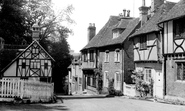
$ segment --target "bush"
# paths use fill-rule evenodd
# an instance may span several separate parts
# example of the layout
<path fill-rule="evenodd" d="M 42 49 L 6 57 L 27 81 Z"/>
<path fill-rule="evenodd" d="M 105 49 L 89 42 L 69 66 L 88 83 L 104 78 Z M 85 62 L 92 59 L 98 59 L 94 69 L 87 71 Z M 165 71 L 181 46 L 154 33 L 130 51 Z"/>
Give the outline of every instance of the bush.
<path fill-rule="evenodd" d="M 114 83 L 114 79 L 110 80 L 109 81 L 109 85 L 108 89 L 109 95 L 115 95 Z"/>
<path fill-rule="evenodd" d="M 119 90 L 115 90 L 115 96 L 123 96 L 123 92 Z"/>
<path fill-rule="evenodd" d="M 147 83 L 147 82 L 143 80 L 143 75 L 144 75 L 142 71 L 138 72 L 134 71 L 136 72 L 133 72 L 132 77 L 134 84 L 135 82 L 136 90 L 140 93 L 140 97 L 146 97 L 148 93 L 151 93 L 152 96 L 153 93 L 153 82 L 152 77 L 150 83 Z"/>

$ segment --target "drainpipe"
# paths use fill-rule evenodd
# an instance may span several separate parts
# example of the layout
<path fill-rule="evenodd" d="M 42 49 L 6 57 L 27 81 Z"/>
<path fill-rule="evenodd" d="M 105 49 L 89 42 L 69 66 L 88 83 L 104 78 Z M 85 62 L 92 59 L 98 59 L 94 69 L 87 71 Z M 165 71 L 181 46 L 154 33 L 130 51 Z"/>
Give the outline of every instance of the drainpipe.
<path fill-rule="evenodd" d="M 123 89 L 124 85 L 123 82 L 124 84 L 124 43 L 122 43 L 121 45 L 122 49 L 121 47 L 122 51 L 122 72 L 121 85 L 121 90 L 124 95 L 124 87 Z"/>

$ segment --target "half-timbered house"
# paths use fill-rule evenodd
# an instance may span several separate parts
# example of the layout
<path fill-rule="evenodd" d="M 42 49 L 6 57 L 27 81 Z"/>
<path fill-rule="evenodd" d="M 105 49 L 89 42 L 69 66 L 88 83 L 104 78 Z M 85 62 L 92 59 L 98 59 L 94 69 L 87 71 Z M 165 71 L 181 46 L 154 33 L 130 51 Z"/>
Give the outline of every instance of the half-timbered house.
<path fill-rule="evenodd" d="M 39 34 L 40 30 L 38 26 L 39 25 L 34 25 L 33 28 L 33 34 L 32 32 L 33 41 L 26 49 L 22 49 L 20 53 L 18 54 L 16 58 L 1 71 L 2 77 L 17 77 L 21 79 L 29 79 L 36 78 L 42 81 L 50 81 L 52 76 L 52 69 L 53 65 L 51 64 L 55 61 L 39 43 L 37 40 L 39 39 Z"/>
<path fill-rule="evenodd" d="M 177 97 L 184 98 L 185 96 L 185 51 L 185 21 L 185 0 L 180 0 L 167 14 L 167 15 L 163 17 L 163 18 L 160 22 L 159 26 L 163 28 L 162 39 L 163 37 L 163 45 L 164 65 L 164 76 L 165 80 L 164 82 L 165 86 L 164 93 L 166 96 L 164 97 Z"/>
<path fill-rule="evenodd" d="M 144 6 L 145 3 L 144 2 L 142 7 L 140 7 L 142 25 L 135 33 L 130 36 L 130 38 L 133 42 L 134 46 L 134 56 L 135 70 L 138 72 L 142 72 L 143 74 L 143 80 L 147 83 L 153 82 L 153 96 L 161 98 L 163 98 L 163 85 L 162 56 L 162 43 L 160 33 L 160 27 L 157 26 L 157 24 L 164 14 L 170 10 L 174 5 L 174 3 L 170 2 L 168 2 L 164 3 L 164 0 L 152 0 L 151 8 Z"/>

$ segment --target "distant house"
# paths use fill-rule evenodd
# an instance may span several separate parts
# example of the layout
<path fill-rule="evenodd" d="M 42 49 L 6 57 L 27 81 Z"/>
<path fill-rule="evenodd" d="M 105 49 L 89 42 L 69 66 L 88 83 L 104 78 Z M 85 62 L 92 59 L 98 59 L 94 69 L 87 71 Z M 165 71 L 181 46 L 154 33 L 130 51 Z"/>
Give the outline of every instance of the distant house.
<path fill-rule="evenodd" d="M 90 38 L 91 38 L 86 46 L 81 50 L 82 56 L 82 68 L 85 84 L 83 88 L 95 93 L 97 92 L 96 87 L 97 89 L 97 78 L 95 72 L 96 69 L 100 68 L 102 69 L 103 79 L 103 87 L 108 89 L 109 83 L 112 79 L 113 83 L 115 89 L 118 90 L 123 91 L 123 82 L 130 83 L 132 82 L 130 77 L 131 73 L 131 70 L 134 70 L 133 53 L 133 46 L 132 42 L 128 40 L 128 36 L 134 32 L 137 26 L 138 28 L 139 24 L 139 18 L 134 18 L 130 17 L 130 11 L 128 10 L 129 11 L 124 10 L 123 15 L 117 16 L 110 16 L 109 20 L 108 21 L 100 31 L 95 35 L 95 29 L 94 25 L 90 25 L 88 29 Z"/>
<path fill-rule="evenodd" d="M 177 97 L 184 98 L 185 96 L 185 51 L 185 41 L 184 43 L 185 37 L 185 12 L 185 2 L 184 0 L 180 0 L 167 14 L 168 15 L 164 16 L 162 20 L 160 21 L 159 26 L 163 28 L 163 34 L 162 32 L 163 41 L 163 45 L 164 65 L 164 76 L 165 80 L 164 83 L 166 87 L 165 88 L 165 93 L 166 97 Z"/>
<path fill-rule="evenodd" d="M 140 71 L 143 73 L 143 80 L 148 83 L 153 81 L 154 82 L 153 89 L 153 94 L 152 96 L 156 97 L 163 98 L 163 88 L 164 90 L 163 83 L 164 79 L 162 67 L 162 41 L 161 32 L 160 34 L 161 29 L 157 24 L 161 19 L 175 4 L 171 2 L 168 2 L 164 3 L 164 0 L 152 0 L 151 8 L 147 7 L 144 5 L 140 7 L 141 15 L 140 14 L 141 22 L 142 27 L 138 29 L 135 33 L 130 36 L 130 38 L 133 42 L 134 46 L 134 57 L 135 69 L 137 72 Z"/>
<path fill-rule="evenodd" d="M 73 54 L 73 59 L 71 64 L 68 68 L 68 93 L 71 94 L 81 94 L 82 92 L 82 86 L 83 82 L 82 78 L 83 80 L 81 65 L 82 65 L 81 60 L 81 54 L 77 53 L 73 53 L 72 56 Z"/>
<path fill-rule="evenodd" d="M 39 33 L 40 31 L 38 26 L 34 24 L 33 29 L 33 42 L 25 49 L 20 52 L 16 58 L 1 71 L 2 77 L 14 78 L 27 79 L 31 79 L 35 78 L 41 81 L 44 81 L 51 82 L 52 74 L 52 69 L 53 65 L 51 64 L 55 61 L 54 60 L 44 49 L 39 43 L 37 40 L 39 39 Z"/>

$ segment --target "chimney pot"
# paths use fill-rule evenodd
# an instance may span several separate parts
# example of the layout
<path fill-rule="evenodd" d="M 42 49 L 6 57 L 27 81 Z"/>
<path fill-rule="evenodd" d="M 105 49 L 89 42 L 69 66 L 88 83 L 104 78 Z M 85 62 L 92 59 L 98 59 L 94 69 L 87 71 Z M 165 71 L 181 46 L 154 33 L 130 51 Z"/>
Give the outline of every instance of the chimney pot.
<path fill-rule="evenodd" d="M 127 17 L 130 17 L 130 10 L 127 10 Z"/>
<path fill-rule="evenodd" d="M 125 18 L 126 14 L 126 9 L 123 9 L 123 15 Z"/>
<path fill-rule="evenodd" d="M 142 6 L 145 6 L 145 0 L 142 0 Z"/>

